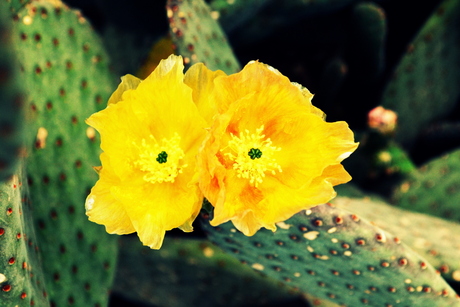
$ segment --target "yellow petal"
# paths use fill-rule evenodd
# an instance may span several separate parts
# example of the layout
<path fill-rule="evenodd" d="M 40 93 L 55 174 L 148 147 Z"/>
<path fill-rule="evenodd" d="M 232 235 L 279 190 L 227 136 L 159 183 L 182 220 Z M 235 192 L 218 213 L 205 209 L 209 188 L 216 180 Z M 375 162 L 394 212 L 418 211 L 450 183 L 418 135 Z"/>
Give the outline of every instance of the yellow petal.
<path fill-rule="evenodd" d="M 197 106 L 200 113 L 210 125 L 214 116 L 217 112 L 217 106 L 215 102 L 212 98 L 212 93 L 214 90 L 214 79 L 220 76 L 225 76 L 224 72 L 219 70 L 215 71 L 209 70 L 203 63 L 198 63 L 191 66 L 186 72 L 184 82 L 193 89 L 193 99 Z"/>
<path fill-rule="evenodd" d="M 108 101 L 108 104 L 113 104 L 118 102 L 122 100 L 122 97 L 123 93 L 129 90 L 136 89 L 139 84 L 140 84 L 141 80 L 138 78 L 132 75 L 129 74 L 122 77 L 121 78 L 121 82 L 118 86 L 114 93 L 111 96 Z"/>
<path fill-rule="evenodd" d="M 132 165 L 131 160 L 139 154 L 138 148 L 133 144 L 140 144 L 143 138 L 148 138 L 149 134 L 148 128 L 144 125 L 140 124 L 131 107 L 129 101 L 120 101 L 119 103 L 108 105 L 106 109 L 94 114 L 85 122 L 95 128 L 101 134 L 101 148 L 106 153 L 110 160 L 113 171 L 119 178 L 124 178 L 128 176 L 132 173 Z"/>
<path fill-rule="evenodd" d="M 274 223 L 272 224 L 264 224 L 260 222 L 260 220 L 254 212 L 255 211 L 250 211 L 245 214 L 246 215 L 236 217 L 232 219 L 232 222 L 237 229 L 247 236 L 251 236 L 255 234 L 261 227 L 264 227 L 270 230 L 275 231 L 276 227 Z"/>
<path fill-rule="evenodd" d="M 95 186 L 91 190 L 91 192 L 87 198 L 85 206 L 86 208 L 86 213 L 89 218 L 89 220 L 105 226 L 108 233 L 115 234 L 127 234 L 135 232 L 135 230 L 124 208 L 123 204 L 114 197 L 110 192 L 110 188 L 119 184 L 120 181 L 115 174 L 111 172 L 111 166 L 105 154 L 101 154 L 101 159 L 103 166 L 98 173 L 100 177 Z"/>
<path fill-rule="evenodd" d="M 225 112 L 232 103 L 250 94 L 255 94 L 264 97 L 264 101 L 277 100 L 287 97 L 293 100 L 289 103 L 295 103 L 307 106 L 310 110 L 312 95 L 303 90 L 297 85 L 291 83 L 289 79 L 278 72 L 269 66 L 258 62 L 250 62 L 238 73 L 230 75 L 227 78 L 222 76 L 215 79 L 215 90 L 213 99 L 215 99 L 220 113 Z M 270 107 L 266 109 L 270 112 Z"/>
<path fill-rule="evenodd" d="M 167 59 L 161 60 L 157 67 L 155 69 L 144 81 L 156 80 L 160 80 L 169 75 L 173 78 L 180 78 L 182 84 L 184 76 L 183 72 L 184 68 L 183 60 L 182 56 L 178 56 L 173 54 L 171 54 Z"/>
<path fill-rule="evenodd" d="M 306 88 L 302 86 L 302 85 L 295 82 L 292 82 L 293 85 L 299 88 L 303 95 L 306 99 L 306 101 L 311 102 L 305 104 L 310 108 L 310 112 L 320 117 L 320 118 L 324 119 L 326 118 L 326 114 L 323 111 L 311 104 L 312 100 L 314 95 Z"/>
<path fill-rule="evenodd" d="M 165 231 L 180 227 L 187 223 L 198 215 L 203 199 L 198 187 L 189 187 L 181 182 L 172 184 L 167 183 L 157 184 L 147 184 L 138 179 L 129 186 L 125 185 L 114 187 L 112 191 L 116 197 L 122 201 L 136 231 L 143 244 L 154 249 L 160 248 Z M 191 229 L 186 227 L 186 231 Z"/>

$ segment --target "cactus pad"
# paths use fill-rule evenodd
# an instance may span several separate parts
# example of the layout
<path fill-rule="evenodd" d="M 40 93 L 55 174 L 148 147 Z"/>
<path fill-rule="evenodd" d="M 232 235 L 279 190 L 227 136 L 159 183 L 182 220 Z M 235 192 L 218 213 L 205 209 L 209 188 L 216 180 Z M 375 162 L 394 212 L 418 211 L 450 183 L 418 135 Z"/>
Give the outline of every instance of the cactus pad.
<path fill-rule="evenodd" d="M 177 49 L 176 52 L 184 57 L 185 64 L 193 64 L 199 62 L 205 63 L 208 68 L 212 70 L 222 70 L 227 73 L 234 73 L 240 70 L 239 64 L 233 53 L 221 28 L 215 19 L 213 19 L 209 8 L 203 0 L 198 0 L 194 1 L 188 0 L 169 0 L 167 6 L 167 12 L 170 24 L 171 35 L 174 43 Z"/>
<path fill-rule="evenodd" d="M 386 108 L 394 110 L 398 115 L 398 128 L 396 138 L 402 143 L 408 146 L 412 145 L 414 140 L 421 128 L 423 128 L 430 122 L 448 114 L 452 111 L 460 95 L 460 91 L 458 85 L 460 81 L 460 60 L 458 56 L 460 52 L 460 42 L 458 38 L 460 34 L 460 0 L 444 0 L 427 22 L 409 46 L 406 54 L 402 59 L 384 93 L 381 104 Z"/>
<path fill-rule="evenodd" d="M 395 191 L 392 201 L 395 204 L 403 208 L 429 214 L 458 222 L 460 222 L 460 213 L 458 209 L 458 204 L 460 200 L 460 150 L 455 150 L 439 158 L 435 159 L 429 162 L 418 169 L 410 173 L 409 178 L 402 183 Z"/>
<path fill-rule="evenodd" d="M 209 217 L 205 213 L 203 226 L 208 233 L 210 239 L 251 267 L 307 293 L 312 293 L 321 299 L 328 299 L 342 306 L 460 306 L 460 301 L 447 283 L 438 275 L 433 267 L 398 239 L 392 235 L 351 213 L 328 205 L 322 205 L 300 213 L 285 222 L 279 224 L 276 232 L 261 230 L 252 237 L 246 237 L 227 223 L 214 228 L 206 222 Z"/>
<path fill-rule="evenodd" d="M 338 197 L 333 201 L 336 206 L 340 208 L 355 212 L 359 212 L 362 217 L 370 221 L 377 226 L 387 231 L 396 235 L 402 241 L 424 258 L 448 281 L 454 283 L 460 282 L 460 264 L 458 260 L 460 257 L 460 237 L 456 237 L 460 234 L 460 225 L 458 224 L 428 215 L 404 210 L 390 205 L 379 199 L 366 197 L 356 198 Z"/>
<path fill-rule="evenodd" d="M 40 261 L 39 248 L 34 230 L 27 183 L 22 171 L 0 184 L 0 306 L 49 306 L 42 269 Z"/>
<path fill-rule="evenodd" d="M 47 293 L 51 306 L 73 305 L 78 306 L 102 306 L 107 304 L 108 298 L 107 294 L 112 282 L 117 253 L 116 237 L 109 236 L 102 227 L 88 221 L 84 211 L 84 201 L 97 176 L 91 167 L 98 164 L 99 143 L 96 133 L 85 124 L 84 120 L 92 113 L 102 108 L 115 86 L 108 65 L 108 58 L 88 23 L 80 12 L 72 10 L 60 2 L 55 1 L 35 1 L 21 9 L 13 20 L 12 37 L 20 68 L 18 77 L 28 90 L 29 96 L 26 104 L 27 152 L 26 169 L 38 243 L 41 255 Z"/>

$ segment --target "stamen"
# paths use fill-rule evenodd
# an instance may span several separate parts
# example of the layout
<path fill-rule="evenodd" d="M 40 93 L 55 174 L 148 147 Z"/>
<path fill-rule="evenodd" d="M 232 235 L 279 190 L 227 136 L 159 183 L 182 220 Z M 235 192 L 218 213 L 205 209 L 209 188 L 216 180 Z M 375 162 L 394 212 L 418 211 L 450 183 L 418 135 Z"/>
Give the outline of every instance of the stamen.
<path fill-rule="evenodd" d="M 152 135 L 150 135 L 149 140 L 142 139 L 141 145 L 134 144 L 140 149 L 139 158 L 133 163 L 139 170 L 145 172 L 143 179 L 146 181 L 151 183 L 174 182 L 175 179 L 188 164 L 180 164 L 180 162 L 185 156 L 184 152 L 179 146 L 180 142 L 180 138 L 176 132 L 171 139 L 162 139 L 160 145 Z"/>
<path fill-rule="evenodd" d="M 231 151 L 224 154 L 234 161 L 233 167 L 237 172 L 237 176 L 240 178 L 245 178 L 249 179 L 250 183 L 257 187 L 259 183 L 262 183 L 266 172 L 270 172 L 275 175 L 277 171 L 282 172 L 280 165 L 276 163 L 276 159 L 273 157 L 276 152 L 281 150 L 281 148 L 273 146 L 270 138 L 266 138 L 262 133 L 264 129 L 263 125 L 252 134 L 247 130 L 241 132 L 239 137 L 232 134 L 232 138 L 228 143 L 228 147 Z"/>

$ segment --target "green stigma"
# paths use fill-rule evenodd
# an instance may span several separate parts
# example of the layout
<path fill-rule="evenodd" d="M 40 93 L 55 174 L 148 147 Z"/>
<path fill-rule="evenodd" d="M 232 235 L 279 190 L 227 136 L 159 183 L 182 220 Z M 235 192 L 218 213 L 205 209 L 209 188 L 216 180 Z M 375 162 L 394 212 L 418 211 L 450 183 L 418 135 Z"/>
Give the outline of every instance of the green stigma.
<path fill-rule="evenodd" d="M 156 159 L 157 162 L 161 164 L 164 163 L 168 162 L 167 161 L 168 154 L 164 151 L 163 151 L 159 153 L 157 158 Z"/>
<path fill-rule="evenodd" d="M 257 159 L 261 158 L 262 154 L 262 151 L 260 149 L 256 148 L 251 148 L 248 153 L 248 154 L 252 160 L 255 160 L 257 157 Z"/>

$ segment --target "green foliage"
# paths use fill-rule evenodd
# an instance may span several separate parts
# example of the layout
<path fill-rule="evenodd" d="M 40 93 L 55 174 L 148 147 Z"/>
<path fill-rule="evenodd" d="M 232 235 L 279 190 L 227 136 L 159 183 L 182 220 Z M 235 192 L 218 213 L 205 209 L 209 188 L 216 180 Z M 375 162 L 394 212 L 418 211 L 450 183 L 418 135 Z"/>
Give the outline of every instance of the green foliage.
<path fill-rule="evenodd" d="M 460 303 L 455 293 L 445 281 L 438 275 L 433 267 L 396 237 L 352 213 L 329 205 L 321 205 L 300 213 L 285 222 L 279 223 L 277 231 L 259 230 L 253 237 L 247 237 L 235 230 L 229 222 L 217 227 L 210 227 L 206 217 L 202 224 L 211 240 L 243 262 L 267 275 L 307 293 L 312 293 L 320 298 L 328 299 L 336 303 L 351 306 L 384 306 L 400 304 L 404 306 L 456 306 Z"/>
<path fill-rule="evenodd" d="M 460 0 L 444 0 L 436 10 L 408 47 L 406 53 L 399 64 L 383 95 L 382 104 L 385 108 L 394 110 L 398 115 L 398 121 L 397 140 L 407 146 L 412 146 L 417 133 L 429 123 L 449 114 L 453 109 L 460 94 L 458 83 L 460 79 L 460 62 L 459 58 L 460 44 L 458 38 L 460 34 Z"/>
<path fill-rule="evenodd" d="M 184 57 L 184 62 L 191 65 L 198 62 L 202 62 L 206 64 L 209 69 L 214 70 L 220 69 L 227 73 L 232 73 L 237 72 L 240 68 L 239 64 L 227 42 L 227 39 L 220 26 L 212 17 L 210 9 L 203 0 L 189 1 L 169 0 L 167 6 L 167 12 L 170 23 L 171 34 L 173 41 L 177 48 L 176 52 Z"/>

